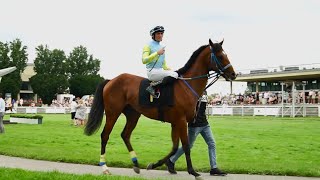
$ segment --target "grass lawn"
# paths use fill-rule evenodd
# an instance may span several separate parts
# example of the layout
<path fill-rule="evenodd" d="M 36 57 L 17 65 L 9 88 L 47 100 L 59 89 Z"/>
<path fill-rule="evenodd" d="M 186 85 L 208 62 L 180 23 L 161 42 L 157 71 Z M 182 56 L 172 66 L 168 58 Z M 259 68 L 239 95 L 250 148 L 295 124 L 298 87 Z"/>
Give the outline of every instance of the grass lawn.
<path fill-rule="evenodd" d="M 248 116 L 244 117 L 234 116 L 213 116 L 209 121 L 215 137 L 216 143 L 218 162 L 218 166 L 229 173 L 269 174 L 276 175 L 311 176 L 320 177 L 320 118 L 296 118 L 256 117 Z M 5 125 L 6 134 L 0 134 L 0 154 L 14 156 L 54 161 L 90 164 L 96 165 L 99 161 L 100 149 L 100 131 L 92 136 L 85 136 L 83 133 L 83 128 L 70 126 L 70 114 L 60 115 L 43 114 L 44 117 L 42 125 L 15 124 Z M 137 154 L 141 168 L 145 168 L 148 163 L 157 161 L 166 155 L 171 150 L 171 144 L 170 133 L 171 129 L 170 124 L 157 121 L 152 121 L 142 116 L 130 139 Z M 122 115 L 114 127 L 107 146 L 107 166 L 124 167 L 131 167 L 132 165 L 129 155 L 120 135 L 125 123 L 125 119 Z M 205 172 L 209 172 L 209 163 L 207 151 L 207 146 L 202 138 L 199 136 L 191 152 L 194 168 L 198 171 Z M 176 163 L 176 170 L 186 170 L 186 165 L 184 155 Z M 7 114 L 4 119 L 9 119 Z M 165 165 L 160 168 L 165 169 Z"/>
<path fill-rule="evenodd" d="M 93 175 L 79 175 L 71 174 L 56 172 L 57 171 L 51 172 L 45 172 L 27 171 L 19 169 L 4 168 L 0 168 L 0 179 L 4 179 L 8 180 L 17 179 L 21 180 L 22 179 L 34 179 L 38 180 L 41 179 L 46 180 L 44 179 L 57 180 L 62 180 L 60 179 L 67 180 L 75 180 L 73 179 L 80 180 L 104 180 L 106 179 L 106 175 L 99 175 L 101 176 Z M 108 176 L 107 180 L 145 180 L 145 178 L 135 177 L 116 176 L 112 175 L 113 176 Z"/>

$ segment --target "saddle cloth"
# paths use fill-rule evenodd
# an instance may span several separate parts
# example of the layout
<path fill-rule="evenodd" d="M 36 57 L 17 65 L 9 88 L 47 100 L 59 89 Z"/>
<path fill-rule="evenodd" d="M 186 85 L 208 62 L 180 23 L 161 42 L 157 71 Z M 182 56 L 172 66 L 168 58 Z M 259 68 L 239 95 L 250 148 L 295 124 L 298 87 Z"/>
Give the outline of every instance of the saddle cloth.
<path fill-rule="evenodd" d="M 153 98 L 153 100 L 154 101 L 150 102 L 150 95 L 148 91 L 146 89 L 149 85 L 151 81 L 150 81 L 146 78 L 141 81 L 139 89 L 139 104 L 142 106 L 150 107 L 169 106 L 174 106 L 174 93 L 173 84 L 175 83 L 165 84 L 166 85 L 161 84 L 155 87 L 156 93 L 159 89 L 160 90 L 160 94 L 159 98 Z"/>

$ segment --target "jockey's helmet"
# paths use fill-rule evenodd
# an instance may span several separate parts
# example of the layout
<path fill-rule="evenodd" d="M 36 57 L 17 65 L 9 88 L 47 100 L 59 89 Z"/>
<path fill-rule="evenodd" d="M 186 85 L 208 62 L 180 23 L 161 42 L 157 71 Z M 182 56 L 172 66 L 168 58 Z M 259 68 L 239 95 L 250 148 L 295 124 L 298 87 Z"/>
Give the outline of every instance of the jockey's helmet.
<path fill-rule="evenodd" d="M 165 30 L 163 26 L 158 26 L 154 27 L 154 28 L 150 30 L 150 35 L 152 36 L 157 32 L 164 32 Z"/>

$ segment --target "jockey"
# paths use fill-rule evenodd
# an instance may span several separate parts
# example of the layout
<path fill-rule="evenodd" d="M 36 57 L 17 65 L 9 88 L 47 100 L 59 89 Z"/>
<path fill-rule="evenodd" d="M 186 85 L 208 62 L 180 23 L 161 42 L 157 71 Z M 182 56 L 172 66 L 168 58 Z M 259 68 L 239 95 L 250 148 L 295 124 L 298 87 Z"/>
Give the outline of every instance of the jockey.
<path fill-rule="evenodd" d="M 153 87 L 161 83 L 162 79 L 167 76 L 170 76 L 177 79 L 178 75 L 177 72 L 171 70 L 167 65 L 165 59 L 165 47 L 160 44 L 162 40 L 165 29 L 161 26 L 157 26 L 150 30 L 150 34 L 153 40 L 143 47 L 142 63 L 147 65 L 146 66 L 148 79 L 155 82 L 156 83 L 151 83 L 149 87 L 146 89 L 151 95 L 155 96 L 155 91 Z"/>

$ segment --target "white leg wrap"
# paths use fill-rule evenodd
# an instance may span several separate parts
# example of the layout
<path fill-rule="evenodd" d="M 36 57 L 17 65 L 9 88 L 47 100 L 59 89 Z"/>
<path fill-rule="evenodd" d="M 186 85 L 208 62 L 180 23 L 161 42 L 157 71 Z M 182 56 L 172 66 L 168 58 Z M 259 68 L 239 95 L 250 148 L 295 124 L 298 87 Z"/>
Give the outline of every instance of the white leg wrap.
<path fill-rule="evenodd" d="M 102 167 L 103 171 L 109 170 L 109 169 L 105 163 Z"/>

